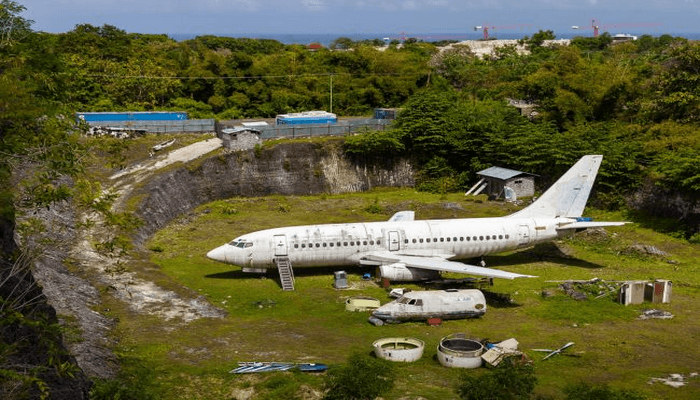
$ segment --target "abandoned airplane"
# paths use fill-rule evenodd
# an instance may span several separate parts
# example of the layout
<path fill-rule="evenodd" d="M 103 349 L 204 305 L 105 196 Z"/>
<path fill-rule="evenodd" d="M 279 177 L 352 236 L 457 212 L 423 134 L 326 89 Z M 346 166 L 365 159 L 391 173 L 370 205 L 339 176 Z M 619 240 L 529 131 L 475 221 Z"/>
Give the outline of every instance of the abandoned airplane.
<path fill-rule="evenodd" d="M 432 220 L 414 220 L 414 211 L 397 212 L 389 221 L 379 222 L 311 225 L 275 228 L 246 234 L 208 252 L 207 258 L 241 266 L 244 272 L 263 272 L 269 268 L 278 268 L 284 290 L 293 290 L 294 279 L 291 266 L 333 266 L 356 265 L 377 266 L 379 277 L 395 281 L 414 281 L 438 278 L 441 271 L 508 279 L 532 276 L 466 264 L 450 260 L 473 258 L 550 241 L 586 228 L 623 225 L 625 222 L 598 222 L 581 217 L 602 160 L 603 155 L 588 155 L 583 157 L 538 199 L 526 208 L 504 217 Z"/>

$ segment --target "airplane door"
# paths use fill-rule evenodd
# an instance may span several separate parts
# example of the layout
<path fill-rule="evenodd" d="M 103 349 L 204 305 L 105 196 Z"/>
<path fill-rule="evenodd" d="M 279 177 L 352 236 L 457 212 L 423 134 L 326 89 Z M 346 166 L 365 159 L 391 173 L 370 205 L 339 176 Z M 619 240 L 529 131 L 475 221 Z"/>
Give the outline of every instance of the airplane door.
<path fill-rule="evenodd" d="M 389 250 L 392 251 L 398 251 L 400 247 L 400 244 L 399 235 L 398 231 L 389 231 Z"/>
<path fill-rule="evenodd" d="M 287 245 L 286 236 L 284 235 L 275 235 L 274 237 L 275 251 L 275 256 L 287 256 Z"/>
<path fill-rule="evenodd" d="M 527 225 L 520 225 L 518 228 L 518 244 L 521 245 L 526 245 L 529 243 L 530 239 L 530 233 L 529 226 Z"/>

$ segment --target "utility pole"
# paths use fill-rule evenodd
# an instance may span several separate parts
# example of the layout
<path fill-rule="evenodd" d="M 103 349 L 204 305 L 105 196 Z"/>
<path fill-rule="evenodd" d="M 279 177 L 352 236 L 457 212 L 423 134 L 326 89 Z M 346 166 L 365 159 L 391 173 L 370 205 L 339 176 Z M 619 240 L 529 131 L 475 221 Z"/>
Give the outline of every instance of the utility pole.
<path fill-rule="evenodd" d="M 330 111 L 328 112 L 332 113 L 333 111 L 333 76 L 331 73 L 330 78 Z"/>

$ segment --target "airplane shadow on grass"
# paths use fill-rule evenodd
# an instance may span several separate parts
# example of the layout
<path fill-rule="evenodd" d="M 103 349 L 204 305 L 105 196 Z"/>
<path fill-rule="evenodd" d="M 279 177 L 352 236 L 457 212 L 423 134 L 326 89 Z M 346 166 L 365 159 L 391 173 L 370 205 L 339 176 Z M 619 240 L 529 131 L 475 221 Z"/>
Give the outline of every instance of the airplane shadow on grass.
<path fill-rule="evenodd" d="M 328 275 L 329 279 L 333 279 L 333 274 L 338 271 L 344 271 L 349 275 L 356 275 L 361 276 L 368 272 L 374 274 L 375 267 L 363 267 L 358 265 L 356 266 L 322 267 L 311 267 L 293 268 L 295 277 L 315 276 L 322 275 Z M 271 279 L 279 279 L 279 275 L 276 269 L 269 269 L 264 273 L 248 273 L 238 269 L 224 272 L 205 275 L 206 278 L 217 279 L 258 279 L 264 277 Z"/>
<path fill-rule="evenodd" d="M 490 255 L 485 258 L 486 267 L 498 268 L 545 261 L 579 268 L 594 269 L 604 268 L 605 266 L 572 257 L 563 252 L 556 244 L 550 242 L 541 244 L 506 255 Z M 359 265 L 355 266 L 317 267 L 294 268 L 294 276 L 299 277 L 328 275 L 331 286 L 334 274 L 338 271 L 344 271 L 349 275 L 354 275 L 362 277 L 365 273 L 370 273 L 374 279 L 375 267 L 363 267 Z M 211 274 L 204 277 L 214 279 L 245 279 L 250 280 L 264 278 L 275 280 L 280 287 L 279 276 L 276 269 L 270 269 L 263 273 L 246 273 L 239 269 L 224 272 Z M 479 265 L 480 259 L 460 260 L 471 265 Z M 420 285 L 422 282 L 414 282 Z"/>
<path fill-rule="evenodd" d="M 488 267 L 497 268 L 539 262 L 548 262 L 586 269 L 596 269 L 605 268 L 605 266 L 570 256 L 563 251 L 554 243 L 549 242 L 540 244 L 509 254 L 487 256 L 485 260 Z"/>

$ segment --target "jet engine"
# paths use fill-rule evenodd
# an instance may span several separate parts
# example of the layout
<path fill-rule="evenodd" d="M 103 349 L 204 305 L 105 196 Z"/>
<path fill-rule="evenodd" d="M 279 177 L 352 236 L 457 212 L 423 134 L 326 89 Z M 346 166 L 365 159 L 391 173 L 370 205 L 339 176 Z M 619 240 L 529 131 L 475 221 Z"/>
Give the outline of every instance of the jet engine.
<path fill-rule="evenodd" d="M 421 269 L 406 267 L 405 263 L 392 263 L 394 264 L 383 265 L 379 266 L 377 271 L 380 278 L 385 278 L 391 281 L 417 281 L 433 279 L 438 279 L 440 275 L 439 271 Z"/>

